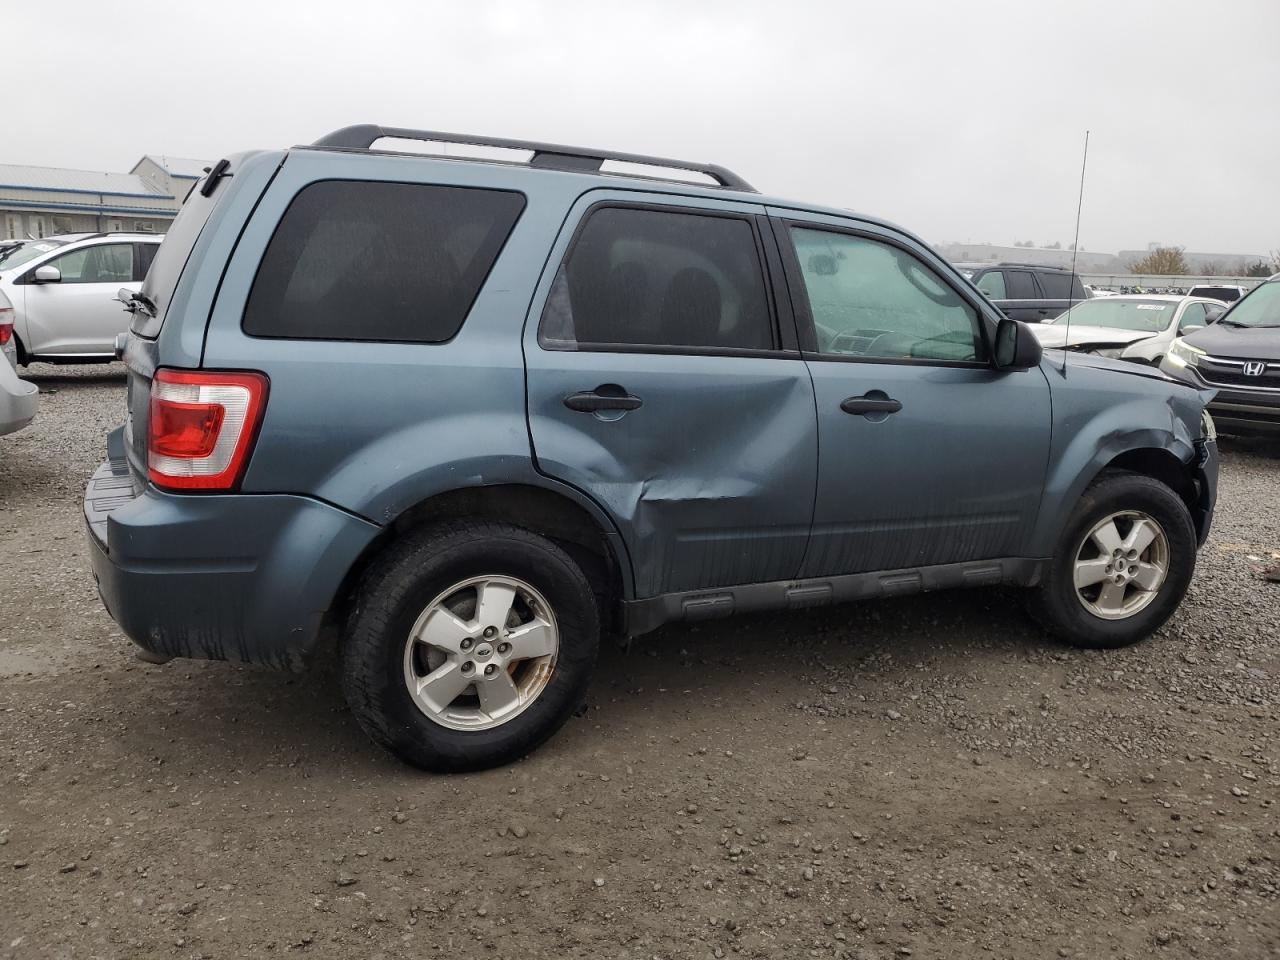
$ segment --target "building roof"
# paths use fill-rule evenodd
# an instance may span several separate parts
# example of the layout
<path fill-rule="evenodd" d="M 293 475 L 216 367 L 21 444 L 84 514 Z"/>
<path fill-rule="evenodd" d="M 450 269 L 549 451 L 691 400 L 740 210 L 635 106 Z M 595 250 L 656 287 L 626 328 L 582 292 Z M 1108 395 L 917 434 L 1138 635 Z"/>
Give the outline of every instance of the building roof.
<path fill-rule="evenodd" d="M 115 173 L 48 167 L 7 164 L 0 164 L 0 188 L 13 188 L 40 191 L 89 193 L 122 196 L 145 197 L 151 199 L 168 196 L 143 178 L 133 174 Z"/>
<path fill-rule="evenodd" d="M 162 155 L 146 155 L 143 159 L 149 159 L 172 177 L 191 179 L 199 179 L 212 164 L 208 161 Z"/>

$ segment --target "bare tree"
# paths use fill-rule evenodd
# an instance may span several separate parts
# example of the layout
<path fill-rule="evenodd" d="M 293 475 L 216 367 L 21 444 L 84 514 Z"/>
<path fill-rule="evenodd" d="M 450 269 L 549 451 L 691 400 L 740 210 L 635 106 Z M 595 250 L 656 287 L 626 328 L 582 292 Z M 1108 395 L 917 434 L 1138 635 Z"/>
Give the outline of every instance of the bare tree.
<path fill-rule="evenodd" d="M 1152 251 L 1145 257 L 1128 265 L 1132 274 L 1159 275 L 1186 275 L 1188 271 L 1188 266 L 1184 256 L 1184 247 L 1161 247 Z"/>

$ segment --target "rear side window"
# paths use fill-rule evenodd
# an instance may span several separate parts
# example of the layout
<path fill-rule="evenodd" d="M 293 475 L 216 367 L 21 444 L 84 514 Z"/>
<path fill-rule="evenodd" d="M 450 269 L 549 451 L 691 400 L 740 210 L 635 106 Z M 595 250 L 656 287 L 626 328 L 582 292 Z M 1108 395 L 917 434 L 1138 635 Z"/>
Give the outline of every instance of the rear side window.
<path fill-rule="evenodd" d="M 291 202 L 265 251 L 244 311 L 243 328 L 248 335 L 274 338 L 438 343 L 451 339 L 460 328 L 524 206 L 524 196 L 515 192 L 433 185 L 355 181 L 323 181 L 306 186 Z"/>
<path fill-rule="evenodd" d="M 1027 271 L 1006 271 L 1006 278 L 1008 298 L 1016 300 L 1029 299 L 1040 299 L 1038 294 L 1033 275 Z"/>
<path fill-rule="evenodd" d="M 602 207 L 591 212 L 558 273 L 544 312 L 540 333 L 541 344 L 551 349 L 585 350 L 623 346 L 705 349 L 773 349 L 773 327 L 753 225 L 742 217 L 623 207 Z"/>
<path fill-rule="evenodd" d="M 992 271 L 982 275 L 977 282 L 977 287 L 993 299 L 1007 299 L 1007 294 L 1003 274 L 999 271 Z"/>
<path fill-rule="evenodd" d="M 1072 295 L 1071 274 L 1046 273 L 1039 273 L 1039 278 L 1045 299 L 1069 299 Z"/>

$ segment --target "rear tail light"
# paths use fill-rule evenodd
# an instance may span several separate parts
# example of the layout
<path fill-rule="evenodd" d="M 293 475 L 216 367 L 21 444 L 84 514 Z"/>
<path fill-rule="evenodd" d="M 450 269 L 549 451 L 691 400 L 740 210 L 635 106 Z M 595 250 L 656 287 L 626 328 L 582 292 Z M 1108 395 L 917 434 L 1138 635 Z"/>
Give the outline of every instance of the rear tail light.
<path fill-rule="evenodd" d="M 14 312 L 12 306 L 0 305 L 0 346 L 6 345 L 12 340 L 14 328 L 13 324 L 14 318 Z"/>
<path fill-rule="evenodd" d="M 258 373 L 203 371 L 183 371 L 160 369 L 152 381 L 148 435 L 148 471 L 150 480 L 160 488 L 184 490 L 232 490 L 240 482 L 264 412 L 268 388 L 268 378 Z"/>

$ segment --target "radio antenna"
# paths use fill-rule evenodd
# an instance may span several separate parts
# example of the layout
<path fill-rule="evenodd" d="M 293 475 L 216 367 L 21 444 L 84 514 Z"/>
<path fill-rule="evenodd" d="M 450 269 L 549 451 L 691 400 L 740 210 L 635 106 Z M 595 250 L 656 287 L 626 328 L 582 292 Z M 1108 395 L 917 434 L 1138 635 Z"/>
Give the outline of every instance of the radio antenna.
<path fill-rule="evenodd" d="M 1070 352 L 1069 347 L 1069 340 L 1071 317 L 1071 311 L 1074 306 L 1074 292 L 1077 279 L 1077 260 L 1079 249 L 1079 234 L 1089 139 L 1089 131 L 1086 129 L 1082 162 L 1075 229 L 1075 233 L 1072 248 L 1072 262 L 1066 326 L 1063 345 L 1063 352 L 1062 375 L 1066 377 L 1067 357 Z"/>

